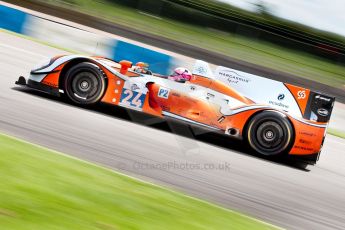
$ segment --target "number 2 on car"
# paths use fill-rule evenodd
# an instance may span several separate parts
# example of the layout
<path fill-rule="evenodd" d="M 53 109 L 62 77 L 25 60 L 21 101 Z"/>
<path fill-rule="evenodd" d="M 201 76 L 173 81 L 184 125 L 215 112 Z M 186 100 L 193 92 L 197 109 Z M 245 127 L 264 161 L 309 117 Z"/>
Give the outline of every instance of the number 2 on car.
<path fill-rule="evenodd" d="M 129 107 L 140 108 L 142 108 L 144 103 L 146 94 L 139 92 L 132 91 L 128 89 L 124 89 L 124 90 L 122 93 L 120 101 L 122 105 Z"/>

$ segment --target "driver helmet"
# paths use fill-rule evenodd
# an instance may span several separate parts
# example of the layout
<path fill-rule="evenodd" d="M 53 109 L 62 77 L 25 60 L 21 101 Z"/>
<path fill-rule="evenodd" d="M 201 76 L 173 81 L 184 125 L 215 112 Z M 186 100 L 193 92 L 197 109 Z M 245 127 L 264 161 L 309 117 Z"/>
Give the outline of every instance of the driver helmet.
<path fill-rule="evenodd" d="M 179 81 L 189 81 L 191 79 L 192 75 L 192 74 L 188 69 L 181 67 L 177 67 L 179 68 L 176 68 L 172 74 L 168 77 L 170 80 Z"/>
<path fill-rule="evenodd" d="M 152 74 L 150 70 L 149 69 L 149 65 L 146 63 L 142 62 L 138 62 L 134 67 L 134 71 L 138 73 L 145 74 Z"/>

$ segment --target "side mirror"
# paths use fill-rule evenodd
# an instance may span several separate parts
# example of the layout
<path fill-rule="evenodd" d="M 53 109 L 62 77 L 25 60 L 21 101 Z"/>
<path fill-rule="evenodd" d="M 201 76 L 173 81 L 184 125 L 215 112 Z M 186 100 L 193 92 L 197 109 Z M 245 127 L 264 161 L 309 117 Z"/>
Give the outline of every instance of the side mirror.
<path fill-rule="evenodd" d="M 119 63 L 121 66 L 120 73 L 125 75 L 128 71 L 128 69 L 132 67 L 132 62 L 125 60 L 120 61 Z"/>

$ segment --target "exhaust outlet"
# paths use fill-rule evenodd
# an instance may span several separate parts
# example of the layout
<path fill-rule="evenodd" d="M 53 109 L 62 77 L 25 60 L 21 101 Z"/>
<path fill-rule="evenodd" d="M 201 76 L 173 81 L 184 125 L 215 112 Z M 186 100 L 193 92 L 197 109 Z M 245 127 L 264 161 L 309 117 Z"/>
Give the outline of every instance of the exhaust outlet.
<path fill-rule="evenodd" d="M 238 130 L 233 128 L 229 128 L 228 130 L 228 134 L 234 136 L 238 134 Z"/>

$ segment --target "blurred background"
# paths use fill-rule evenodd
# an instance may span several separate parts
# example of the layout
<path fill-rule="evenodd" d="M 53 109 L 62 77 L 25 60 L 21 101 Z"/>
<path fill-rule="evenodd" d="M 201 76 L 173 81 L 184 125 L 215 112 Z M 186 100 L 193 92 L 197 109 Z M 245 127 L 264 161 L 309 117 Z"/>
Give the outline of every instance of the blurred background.
<path fill-rule="evenodd" d="M 329 8 L 327 1 L 289 1 L 289 3 L 280 3 L 273 1 L 252 0 L 248 1 L 224 0 L 220 1 L 190 0 L 186 1 L 176 0 L 101 0 L 94 1 L 88 0 L 28 0 L 42 5 L 50 4 L 54 6 L 81 12 L 118 24 L 137 30 L 145 34 L 154 35 L 229 56 L 246 62 L 313 80 L 336 88 L 345 89 L 345 41 L 343 28 L 340 23 L 336 24 L 337 20 L 341 20 L 341 5 L 336 0 Z M 136 40 L 142 40 L 139 35 Z M 202 58 L 201 54 L 198 58 Z"/>

